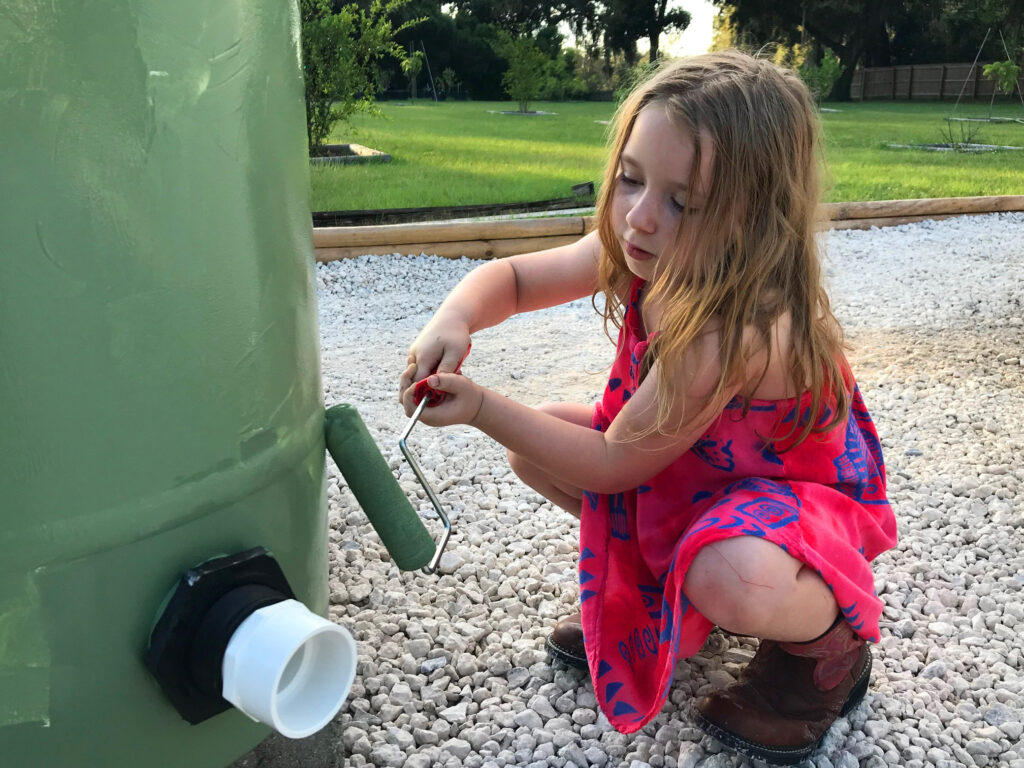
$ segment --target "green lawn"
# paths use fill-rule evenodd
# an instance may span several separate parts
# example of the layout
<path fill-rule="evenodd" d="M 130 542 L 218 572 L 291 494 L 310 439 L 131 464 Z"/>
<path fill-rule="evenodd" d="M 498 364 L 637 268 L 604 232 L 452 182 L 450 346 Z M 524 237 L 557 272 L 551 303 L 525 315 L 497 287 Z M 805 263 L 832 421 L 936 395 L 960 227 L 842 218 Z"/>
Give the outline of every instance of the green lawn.
<path fill-rule="evenodd" d="M 337 127 L 331 141 L 360 143 L 392 154 L 391 164 L 311 168 L 312 210 L 346 210 L 531 201 L 570 196 L 572 184 L 601 180 L 607 127 L 599 122 L 611 118 L 612 103 L 531 103 L 531 108 L 558 113 L 547 116 L 498 115 L 497 111 L 515 109 L 509 102 L 419 102 L 414 105 L 380 104 L 384 118 L 357 116 L 350 127 Z M 992 153 L 931 152 L 888 148 L 887 143 L 942 143 L 953 103 L 907 102 L 864 102 L 823 105 L 841 111 L 822 113 L 830 184 L 825 199 L 841 201 L 1008 194 L 1024 194 L 1024 150 Z M 954 137 L 960 139 L 960 125 L 981 126 L 973 142 L 1024 147 L 1024 124 L 953 123 Z M 1018 103 L 996 104 L 993 115 L 1024 118 L 1024 108 Z M 965 103 L 958 108 L 957 116 L 987 116 L 988 104 Z"/>

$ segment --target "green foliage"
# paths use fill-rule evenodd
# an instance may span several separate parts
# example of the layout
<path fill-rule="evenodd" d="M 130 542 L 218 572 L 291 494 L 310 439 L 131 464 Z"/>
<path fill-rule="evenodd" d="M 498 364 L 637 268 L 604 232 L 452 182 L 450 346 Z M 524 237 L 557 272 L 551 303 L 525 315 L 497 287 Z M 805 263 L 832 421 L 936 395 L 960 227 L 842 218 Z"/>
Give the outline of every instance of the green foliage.
<path fill-rule="evenodd" d="M 835 83 L 846 69 L 832 50 L 826 48 L 819 65 L 814 65 L 806 60 L 797 70 L 799 75 L 807 86 L 816 102 L 819 102 L 830 93 Z"/>
<path fill-rule="evenodd" d="M 457 90 L 460 86 L 460 82 L 454 70 L 450 67 L 446 67 L 440 74 L 436 81 L 436 85 L 439 97 L 443 97 Z"/>
<path fill-rule="evenodd" d="M 669 8 L 667 3 L 662 0 L 604 0 L 599 20 L 606 47 L 624 54 L 628 63 L 633 64 L 638 59 L 636 45 L 638 40 L 646 38 L 649 44 L 649 58 L 656 61 L 659 57 L 660 35 L 671 30 L 683 31 L 689 24 L 692 16 L 682 8 Z"/>
<path fill-rule="evenodd" d="M 424 57 L 422 52 L 418 51 L 414 51 L 410 54 L 401 63 L 402 71 L 409 77 L 411 98 L 415 99 L 417 95 L 417 80 L 419 73 L 422 69 Z"/>
<path fill-rule="evenodd" d="M 529 101 L 538 99 L 543 95 L 549 60 L 539 48 L 533 38 L 527 35 L 516 37 L 500 29 L 494 48 L 508 63 L 508 69 L 502 77 L 502 84 L 510 98 L 518 103 L 520 112 L 527 112 Z"/>
<path fill-rule="evenodd" d="M 659 61 L 640 60 L 641 61 L 623 70 L 619 78 L 619 84 L 614 91 L 614 100 L 617 105 L 621 104 L 637 86 L 647 79 L 658 67 Z"/>
<path fill-rule="evenodd" d="M 307 135 L 311 152 L 322 146 L 335 123 L 348 121 L 358 111 L 374 111 L 375 97 L 380 88 L 380 62 L 388 57 L 404 58 L 404 50 L 394 41 L 394 33 L 417 22 L 406 22 L 397 29 L 393 28 L 390 15 L 409 0 L 373 0 L 363 9 L 353 2 L 334 11 L 329 0 L 300 0 L 302 31 L 302 61 L 305 84 Z"/>
<path fill-rule="evenodd" d="M 1021 69 L 1017 64 L 1009 60 L 991 63 L 984 66 L 983 73 L 985 77 L 994 77 L 996 81 L 998 89 L 1004 94 L 1011 95 L 1016 85 Z"/>

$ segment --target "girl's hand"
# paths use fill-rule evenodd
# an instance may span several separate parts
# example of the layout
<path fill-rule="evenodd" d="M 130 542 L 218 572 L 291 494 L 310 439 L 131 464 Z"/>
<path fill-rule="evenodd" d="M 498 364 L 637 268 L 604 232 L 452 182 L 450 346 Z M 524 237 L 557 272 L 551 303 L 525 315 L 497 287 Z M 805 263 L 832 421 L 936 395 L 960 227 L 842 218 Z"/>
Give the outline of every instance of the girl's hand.
<path fill-rule="evenodd" d="M 399 400 L 404 402 L 403 394 L 410 386 L 432 373 L 450 373 L 456 370 L 470 347 L 470 335 L 468 326 L 462 321 L 438 314 L 428 324 L 421 332 L 410 348 L 407 359 L 407 366 L 400 376 L 399 387 Z"/>
<path fill-rule="evenodd" d="M 450 373 L 438 373 L 430 376 L 427 382 L 429 387 L 448 394 L 442 402 L 436 406 L 424 408 L 418 421 L 434 427 L 448 426 L 455 424 L 471 424 L 479 412 L 483 402 L 485 389 L 463 375 Z M 411 416 L 416 407 L 413 396 L 415 385 L 403 389 L 401 400 L 407 415 Z M 412 368 L 411 364 L 402 377 Z"/>

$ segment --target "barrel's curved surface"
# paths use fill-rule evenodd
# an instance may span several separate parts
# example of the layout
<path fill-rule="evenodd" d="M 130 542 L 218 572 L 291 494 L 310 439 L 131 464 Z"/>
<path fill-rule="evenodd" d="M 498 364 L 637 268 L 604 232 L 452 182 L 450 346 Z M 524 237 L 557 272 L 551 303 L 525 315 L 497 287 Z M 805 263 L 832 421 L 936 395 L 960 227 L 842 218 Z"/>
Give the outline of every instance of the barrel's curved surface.
<path fill-rule="evenodd" d="M 223 765 L 258 742 L 268 731 L 233 710 L 191 727 L 179 717 L 141 663 L 142 652 L 163 600 L 183 570 L 211 557 L 263 545 L 278 559 L 297 596 L 316 611 L 326 607 L 323 411 L 319 372 L 297 11 L 292 1 L 243 0 L 21 0 L 0 7 L 0 638 L 0 762 L 14 766 Z"/>

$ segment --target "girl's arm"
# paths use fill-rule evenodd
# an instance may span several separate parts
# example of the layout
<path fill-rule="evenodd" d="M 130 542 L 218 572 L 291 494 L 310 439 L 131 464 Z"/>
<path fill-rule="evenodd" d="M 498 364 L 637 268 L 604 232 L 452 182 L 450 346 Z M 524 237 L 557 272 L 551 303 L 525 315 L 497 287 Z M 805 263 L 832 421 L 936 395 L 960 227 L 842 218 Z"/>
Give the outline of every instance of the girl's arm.
<path fill-rule="evenodd" d="M 481 329 L 496 325 L 513 315 L 571 301 L 592 294 L 596 284 L 600 242 L 596 231 L 567 246 L 490 261 L 470 272 L 451 292 L 409 349 L 409 367 L 400 379 L 401 392 L 433 371 L 447 372 L 454 371 L 468 349 L 470 335 Z"/>
<path fill-rule="evenodd" d="M 718 377 L 717 334 L 707 334 L 682 362 L 679 372 L 685 393 L 670 415 L 669 424 L 678 424 L 684 414 L 689 421 L 680 428 L 635 437 L 652 428 L 656 417 L 657 362 L 605 433 L 575 425 L 506 398 L 459 375 L 442 374 L 430 378 L 430 385 L 452 394 L 440 406 L 424 410 L 420 420 L 435 426 L 456 423 L 466 423 L 481 430 L 509 449 L 567 483 L 600 493 L 614 493 L 636 487 L 664 469 L 689 448 L 707 429 L 739 388 L 728 391 L 711 404 L 707 398 Z M 404 400 L 408 412 L 412 403 L 411 396 Z"/>

